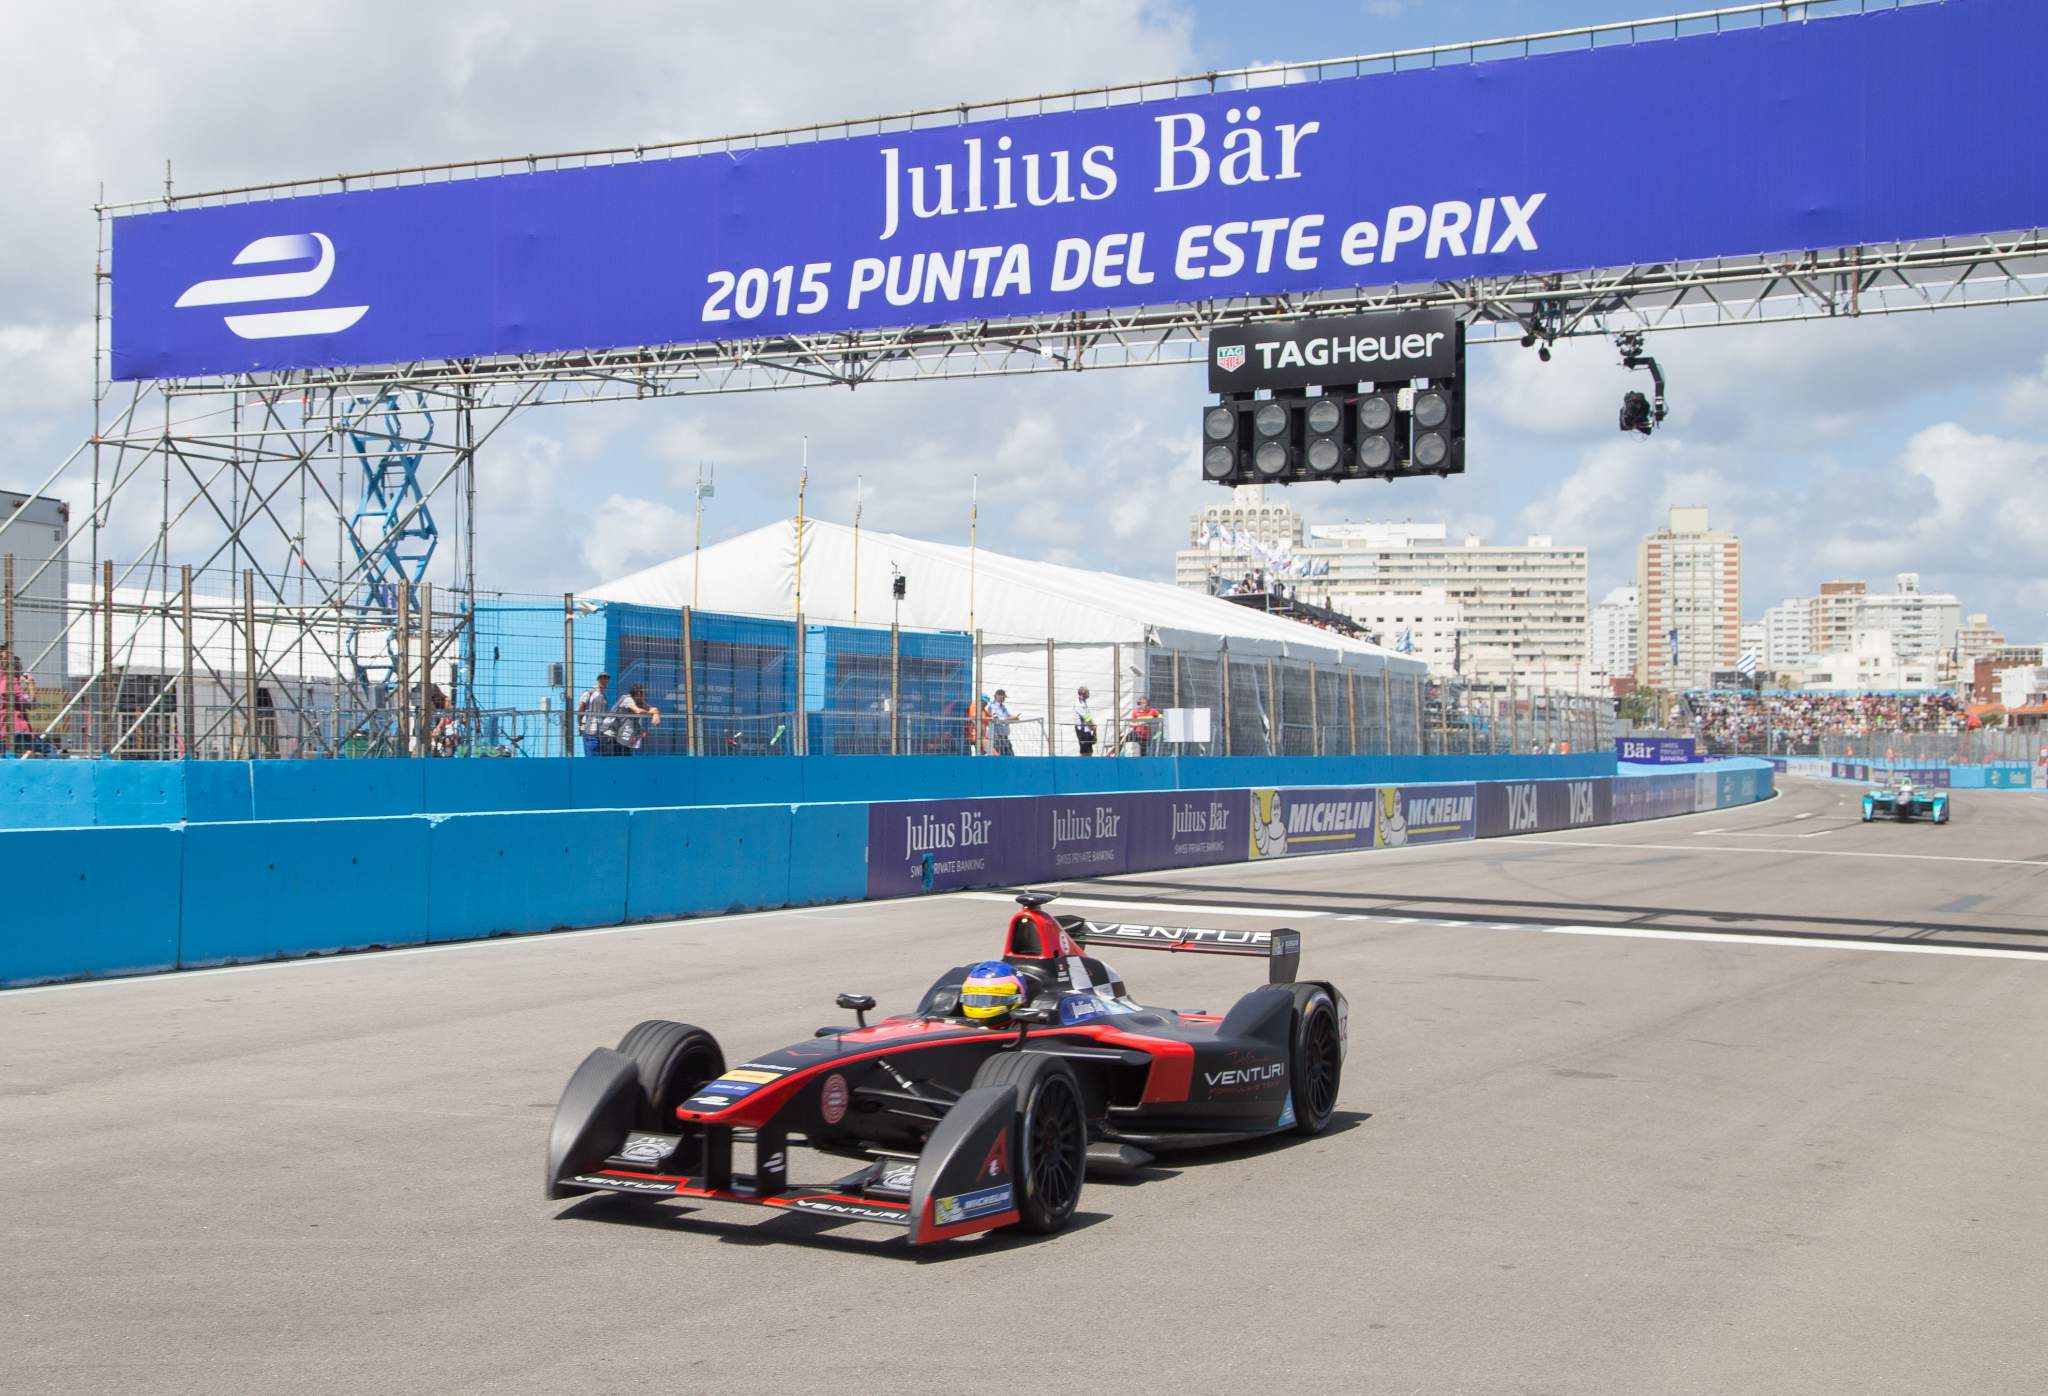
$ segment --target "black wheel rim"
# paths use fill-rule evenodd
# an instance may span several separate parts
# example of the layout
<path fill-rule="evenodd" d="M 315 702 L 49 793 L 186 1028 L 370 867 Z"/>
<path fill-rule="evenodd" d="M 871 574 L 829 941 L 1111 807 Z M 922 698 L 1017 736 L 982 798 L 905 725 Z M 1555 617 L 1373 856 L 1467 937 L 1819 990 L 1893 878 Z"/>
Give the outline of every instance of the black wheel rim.
<path fill-rule="evenodd" d="M 1340 1056 L 1336 1025 L 1332 1013 L 1320 1010 L 1311 1015 L 1306 1034 L 1304 1070 L 1305 1099 L 1312 1117 L 1319 1120 L 1330 1114 L 1334 1107 L 1339 1082 Z"/>
<path fill-rule="evenodd" d="M 1080 1107 L 1069 1083 L 1054 1077 L 1042 1085 L 1028 1128 L 1029 1156 L 1029 1178 L 1033 1193 L 1050 1216 L 1062 1215 L 1077 1203 L 1085 1145 Z"/>

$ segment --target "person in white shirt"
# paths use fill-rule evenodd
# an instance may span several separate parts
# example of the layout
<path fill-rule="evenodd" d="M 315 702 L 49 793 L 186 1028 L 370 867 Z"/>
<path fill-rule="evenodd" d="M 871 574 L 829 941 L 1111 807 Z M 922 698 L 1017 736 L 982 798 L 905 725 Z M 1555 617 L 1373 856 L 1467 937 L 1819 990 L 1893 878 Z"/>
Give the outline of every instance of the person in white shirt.
<path fill-rule="evenodd" d="M 1073 725 L 1079 748 L 1079 755 L 1092 756 L 1097 739 L 1097 731 L 1090 704 L 1089 690 L 1083 686 L 1078 689 L 1072 712 Z"/>
<path fill-rule="evenodd" d="M 1015 755 L 1009 736 L 1009 728 L 1014 715 L 1007 705 L 1006 690 L 996 689 L 988 709 L 993 753 L 1002 756 Z"/>
<path fill-rule="evenodd" d="M 610 674 L 601 672 L 596 677 L 594 686 L 583 693 L 577 704 L 578 726 L 586 756 L 596 756 L 600 754 L 602 735 L 610 705 L 607 690 Z"/>

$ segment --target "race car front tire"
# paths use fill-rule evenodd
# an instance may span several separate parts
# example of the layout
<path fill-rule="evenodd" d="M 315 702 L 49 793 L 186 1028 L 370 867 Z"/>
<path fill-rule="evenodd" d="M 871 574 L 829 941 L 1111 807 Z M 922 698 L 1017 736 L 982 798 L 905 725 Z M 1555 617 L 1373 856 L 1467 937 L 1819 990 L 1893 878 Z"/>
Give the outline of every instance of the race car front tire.
<path fill-rule="evenodd" d="M 637 1128 L 652 1132 L 674 1134 L 678 1129 L 676 1109 L 705 1083 L 724 1074 L 725 1064 L 722 1050 L 710 1033 L 694 1025 L 664 1020 L 646 1020 L 632 1027 L 621 1040 L 616 1051 L 634 1061 L 641 1086 L 641 1115 Z"/>
<path fill-rule="evenodd" d="M 1325 1130 L 1333 1117 L 1341 1078 L 1343 1056 L 1340 1029 L 1336 1009 L 1327 990 L 1315 985 L 1296 985 L 1297 998 L 1294 1035 L 1290 1050 L 1290 1077 L 1294 1111 L 1293 1132 L 1302 1135 L 1316 1135 Z"/>
<path fill-rule="evenodd" d="M 1003 1051 L 988 1058 L 978 1067 L 973 1087 L 1009 1087 L 1015 1092 L 1017 1121 L 1010 1143 L 1010 1159 L 1019 1221 L 1011 1229 L 1046 1235 L 1064 1228 L 1077 1207 L 1086 1166 L 1087 1123 L 1081 1088 L 1071 1065 L 1056 1057 L 1032 1051 Z"/>

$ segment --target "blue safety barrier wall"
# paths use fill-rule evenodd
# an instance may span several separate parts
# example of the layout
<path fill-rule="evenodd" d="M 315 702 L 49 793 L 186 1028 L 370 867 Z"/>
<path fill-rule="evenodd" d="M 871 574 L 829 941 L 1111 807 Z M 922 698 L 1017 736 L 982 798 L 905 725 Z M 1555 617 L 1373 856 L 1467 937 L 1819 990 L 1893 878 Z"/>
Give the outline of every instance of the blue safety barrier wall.
<path fill-rule="evenodd" d="M 0 930 L 0 986 L 266 959 L 1015 882 L 1437 842 L 1652 817 L 1768 797 L 1773 773 L 1765 761 L 1708 762 L 1685 772 L 1525 780 L 1094 791 L 953 799 L 407 814 L 341 819 L 260 820 L 0 832 L 0 854 L 19 870 L 9 920 Z M 294 771 L 267 785 L 248 792 L 211 775 L 185 794 L 223 811 L 303 788 L 315 797 L 374 805 L 407 799 L 404 777 L 386 785 L 346 776 L 335 786 Z M 648 760 L 579 763 L 569 774 L 572 796 L 583 765 L 615 792 L 655 789 L 702 774 Z M 422 774 L 446 800 L 554 798 L 547 786 L 491 775 L 492 786 Z M 758 768 L 746 781 L 785 791 L 803 780 L 802 765 L 764 758 L 715 764 Z M 85 798 L 77 772 L 36 777 L 40 799 L 61 810 Z M 120 808 L 141 812 L 167 799 L 168 783 L 145 781 L 111 791 Z M 1145 772 L 1137 759 L 1100 763 Z M 1419 769 L 1397 758 L 1379 769 Z"/>
<path fill-rule="evenodd" d="M 171 827 L 11 831 L 0 836 L 8 866 L 5 915 L 0 917 L 0 986 L 60 979 L 133 974 L 173 969 L 178 963 L 183 830 Z"/>
<path fill-rule="evenodd" d="M 347 818 L 524 810 L 642 808 L 958 798 L 989 796 L 1592 777 L 1616 773 L 1611 753 L 1566 756 L 1479 756 L 1015 758 L 936 756 L 698 757 L 644 755 L 628 759 L 322 760 L 234 762 L 0 761 L 0 829 Z"/>
<path fill-rule="evenodd" d="M 1982 764 L 1956 764 L 1834 759 L 1827 762 L 1823 771 L 1817 768 L 1812 772 L 1833 779 L 1861 783 L 1881 783 L 1897 775 L 1903 775 L 1920 784 L 1967 789 L 2032 789 L 2034 782 L 2034 767 L 2027 762 L 2002 762 Z"/>

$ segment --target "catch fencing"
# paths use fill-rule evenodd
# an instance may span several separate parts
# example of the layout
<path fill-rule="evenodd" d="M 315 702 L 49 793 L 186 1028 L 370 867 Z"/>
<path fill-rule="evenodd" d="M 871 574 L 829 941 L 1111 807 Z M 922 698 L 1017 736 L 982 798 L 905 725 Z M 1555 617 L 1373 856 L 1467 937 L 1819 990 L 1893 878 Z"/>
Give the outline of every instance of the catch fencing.
<path fill-rule="evenodd" d="M 14 755 L 209 759 L 616 755 L 1484 755 L 1602 751 L 1615 734 L 1611 702 L 1577 695 L 1426 680 L 1369 656 L 1302 644 L 1339 662 L 1317 662 L 1270 642 L 1201 637 L 1206 651 L 1147 638 L 1107 644 L 977 630 L 971 633 L 651 607 L 582 598 L 394 584 L 346 606 L 318 600 L 338 593 L 312 576 L 286 584 L 263 572 L 27 563 L 6 556 L 0 640 L 0 731 Z"/>

